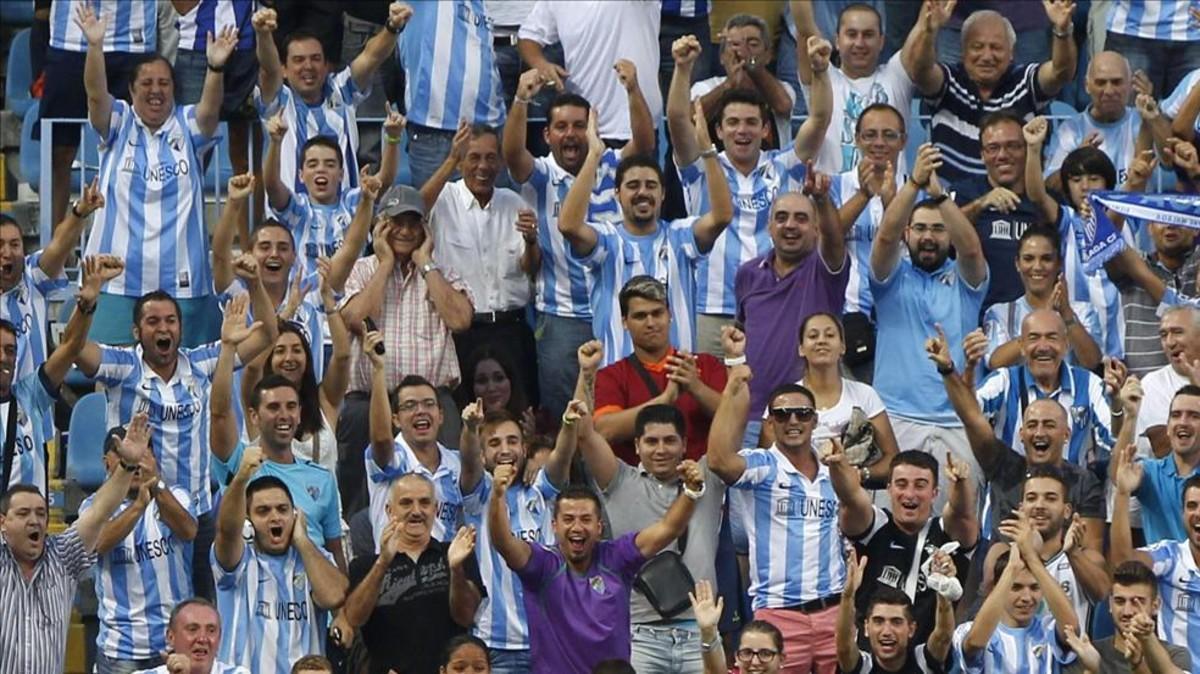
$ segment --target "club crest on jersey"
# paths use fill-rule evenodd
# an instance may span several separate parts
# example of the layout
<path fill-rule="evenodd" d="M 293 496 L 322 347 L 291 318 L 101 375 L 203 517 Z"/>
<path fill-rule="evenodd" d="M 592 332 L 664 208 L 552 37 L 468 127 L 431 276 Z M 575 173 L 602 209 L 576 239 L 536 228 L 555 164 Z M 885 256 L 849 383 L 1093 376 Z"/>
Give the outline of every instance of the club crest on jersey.
<path fill-rule="evenodd" d="M 1044 644 L 1038 644 L 1033 647 L 1032 652 L 1035 660 L 1039 660 L 1043 657 L 1046 651 L 1047 646 Z"/>
<path fill-rule="evenodd" d="M 589 584 L 593 591 L 599 594 L 605 594 L 606 590 L 606 584 L 602 576 L 594 576 L 588 579 Z"/>
<path fill-rule="evenodd" d="M 879 582 L 898 589 L 903 578 L 903 575 L 897 567 L 889 565 L 884 567 L 878 579 Z"/>
<path fill-rule="evenodd" d="M 172 149 L 176 152 L 183 152 L 183 139 L 181 135 L 176 134 L 172 135 L 168 138 L 168 143 Z"/>
<path fill-rule="evenodd" d="M 292 579 L 292 587 L 298 589 L 303 588 L 307 582 L 306 574 L 302 571 L 293 572 Z"/>
<path fill-rule="evenodd" d="M 1074 424 L 1079 425 L 1083 423 L 1089 411 L 1088 406 L 1084 405 L 1071 406 L 1071 416 Z"/>
<path fill-rule="evenodd" d="M 305 487 L 306 491 L 309 495 L 314 501 L 319 499 L 321 494 L 320 487 L 316 485 L 309 485 Z"/>

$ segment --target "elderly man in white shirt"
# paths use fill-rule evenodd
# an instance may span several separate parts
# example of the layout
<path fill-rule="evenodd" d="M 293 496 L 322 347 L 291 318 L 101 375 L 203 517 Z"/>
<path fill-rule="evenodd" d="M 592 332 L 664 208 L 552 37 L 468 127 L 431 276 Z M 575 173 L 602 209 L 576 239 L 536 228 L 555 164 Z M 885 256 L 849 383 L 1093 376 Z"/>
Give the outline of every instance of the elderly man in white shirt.
<path fill-rule="evenodd" d="M 463 381 L 470 383 L 476 375 L 468 367 L 478 359 L 472 354 L 485 345 L 504 352 L 515 367 L 516 383 L 525 392 L 524 400 L 536 403 L 536 354 L 532 331 L 526 319 L 526 307 L 532 299 L 532 281 L 542 260 L 537 242 L 537 219 L 533 209 L 514 191 L 494 186 L 502 167 L 498 130 L 485 125 L 461 123 L 448 157 L 420 190 L 430 213 L 429 225 L 434 242 L 434 260 L 439 267 L 457 272 L 470 289 L 475 302 L 475 313 L 470 329 L 453 335 Z M 446 183 L 456 169 L 461 171 L 462 179 Z"/>
<path fill-rule="evenodd" d="M 1181 304 L 1166 309 L 1161 316 L 1159 334 L 1168 364 L 1147 374 L 1142 381 L 1144 397 L 1135 431 L 1140 454 L 1144 456 L 1161 456 L 1171 451 L 1166 430 L 1171 401 L 1178 389 L 1194 382 L 1193 364 L 1200 360 L 1200 309 L 1190 304 Z"/>

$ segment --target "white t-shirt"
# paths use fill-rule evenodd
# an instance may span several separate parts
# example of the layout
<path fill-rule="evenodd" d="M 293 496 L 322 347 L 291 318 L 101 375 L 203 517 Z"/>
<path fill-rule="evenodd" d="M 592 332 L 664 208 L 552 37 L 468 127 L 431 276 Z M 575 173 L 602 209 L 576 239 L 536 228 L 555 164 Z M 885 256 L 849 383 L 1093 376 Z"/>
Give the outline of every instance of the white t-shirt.
<path fill-rule="evenodd" d="M 900 111 L 907 127 L 914 87 L 913 83 L 901 62 L 899 51 L 871 76 L 852 80 L 839 68 L 831 66 L 828 70 L 833 94 L 832 120 L 815 163 L 815 168 L 823 173 L 836 174 L 855 169 L 859 160 L 859 153 L 855 144 L 855 127 L 862 110 L 875 103 L 887 103 Z M 896 169 L 897 175 L 907 172 L 905 157 L 901 152 Z M 807 104 L 811 105 L 810 87 L 802 84 L 801 90 Z"/>
<path fill-rule="evenodd" d="M 628 59 L 636 65 L 640 88 L 648 106 L 656 129 L 660 126 L 664 104 L 658 81 L 660 50 L 658 37 L 661 20 L 660 2 L 656 0 L 628 0 L 621 2 L 602 0 L 538 0 L 522 24 L 518 36 L 544 45 L 560 42 L 564 50 L 567 90 L 581 95 L 589 101 L 598 114 L 599 134 L 606 139 L 628 140 L 631 136 L 628 97 L 614 70 L 614 65 L 620 58 Z"/>
<path fill-rule="evenodd" d="M 779 145 L 782 149 L 792 144 L 793 134 L 791 122 L 791 110 L 795 103 L 796 97 L 795 91 L 789 83 L 780 81 L 787 93 L 792 105 L 787 112 L 774 115 L 775 126 L 779 139 Z M 711 92 L 723 83 L 727 78 L 723 76 L 715 76 L 692 84 L 690 95 L 693 101 Z"/>
<path fill-rule="evenodd" d="M 812 434 L 813 441 L 841 436 L 848 424 L 854 407 L 861 408 L 869 420 L 873 419 L 880 414 L 886 412 L 886 407 L 879 395 L 870 385 L 844 378 L 842 378 L 842 395 L 836 404 L 828 408 L 817 408 L 818 423 Z M 799 380 L 798 384 L 807 386 L 804 380 Z M 764 420 L 768 414 L 764 410 Z"/>
<path fill-rule="evenodd" d="M 1170 403 L 1176 392 L 1182 387 L 1190 383 L 1187 378 L 1180 375 L 1170 363 L 1147 374 L 1142 381 L 1144 396 L 1138 417 L 1135 432 L 1140 450 L 1143 445 L 1149 450 L 1149 440 L 1144 435 L 1149 428 L 1155 426 L 1166 426 L 1169 416 Z"/>

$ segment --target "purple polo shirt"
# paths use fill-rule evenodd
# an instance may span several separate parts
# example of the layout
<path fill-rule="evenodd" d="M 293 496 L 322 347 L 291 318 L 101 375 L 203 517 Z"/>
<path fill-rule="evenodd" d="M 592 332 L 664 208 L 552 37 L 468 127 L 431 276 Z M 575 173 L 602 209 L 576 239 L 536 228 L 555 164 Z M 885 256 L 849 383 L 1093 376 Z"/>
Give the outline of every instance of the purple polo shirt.
<path fill-rule="evenodd" d="M 798 354 L 799 330 L 804 320 L 813 313 L 827 312 L 840 317 L 844 306 L 850 267 L 848 253 L 836 272 L 830 268 L 816 249 L 805 257 L 801 263 L 784 278 L 778 277 L 773 267 L 774 250 L 743 264 L 738 270 L 735 285 L 739 321 L 743 324 L 746 335 L 746 359 L 754 375 L 750 382 L 751 418 L 761 418 L 771 391 L 780 385 L 797 381 L 803 376 L 801 361 Z"/>
<path fill-rule="evenodd" d="M 636 531 L 615 539 L 598 543 L 594 550 L 592 567 L 584 574 L 578 574 L 570 569 L 558 548 L 530 542 L 531 556 L 524 569 L 515 571 L 522 583 L 531 644 L 531 656 L 534 674 L 589 674 L 596 663 L 609 659 L 629 660 L 631 651 L 630 624 L 630 593 L 635 576 L 646 560 L 635 545 Z"/>

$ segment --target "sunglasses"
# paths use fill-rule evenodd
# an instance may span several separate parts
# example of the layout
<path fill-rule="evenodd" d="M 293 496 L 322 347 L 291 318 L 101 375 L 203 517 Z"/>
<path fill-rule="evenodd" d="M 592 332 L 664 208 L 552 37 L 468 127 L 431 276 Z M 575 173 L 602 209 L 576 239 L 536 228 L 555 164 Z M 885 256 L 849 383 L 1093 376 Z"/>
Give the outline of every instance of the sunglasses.
<path fill-rule="evenodd" d="M 786 422 L 794 415 L 799 421 L 804 422 L 810 421 L 815 416 L 815 408 L 807 406 L 789 407 L 774 408 L 770 410 L 771 417 L 778 422 Z"/>

